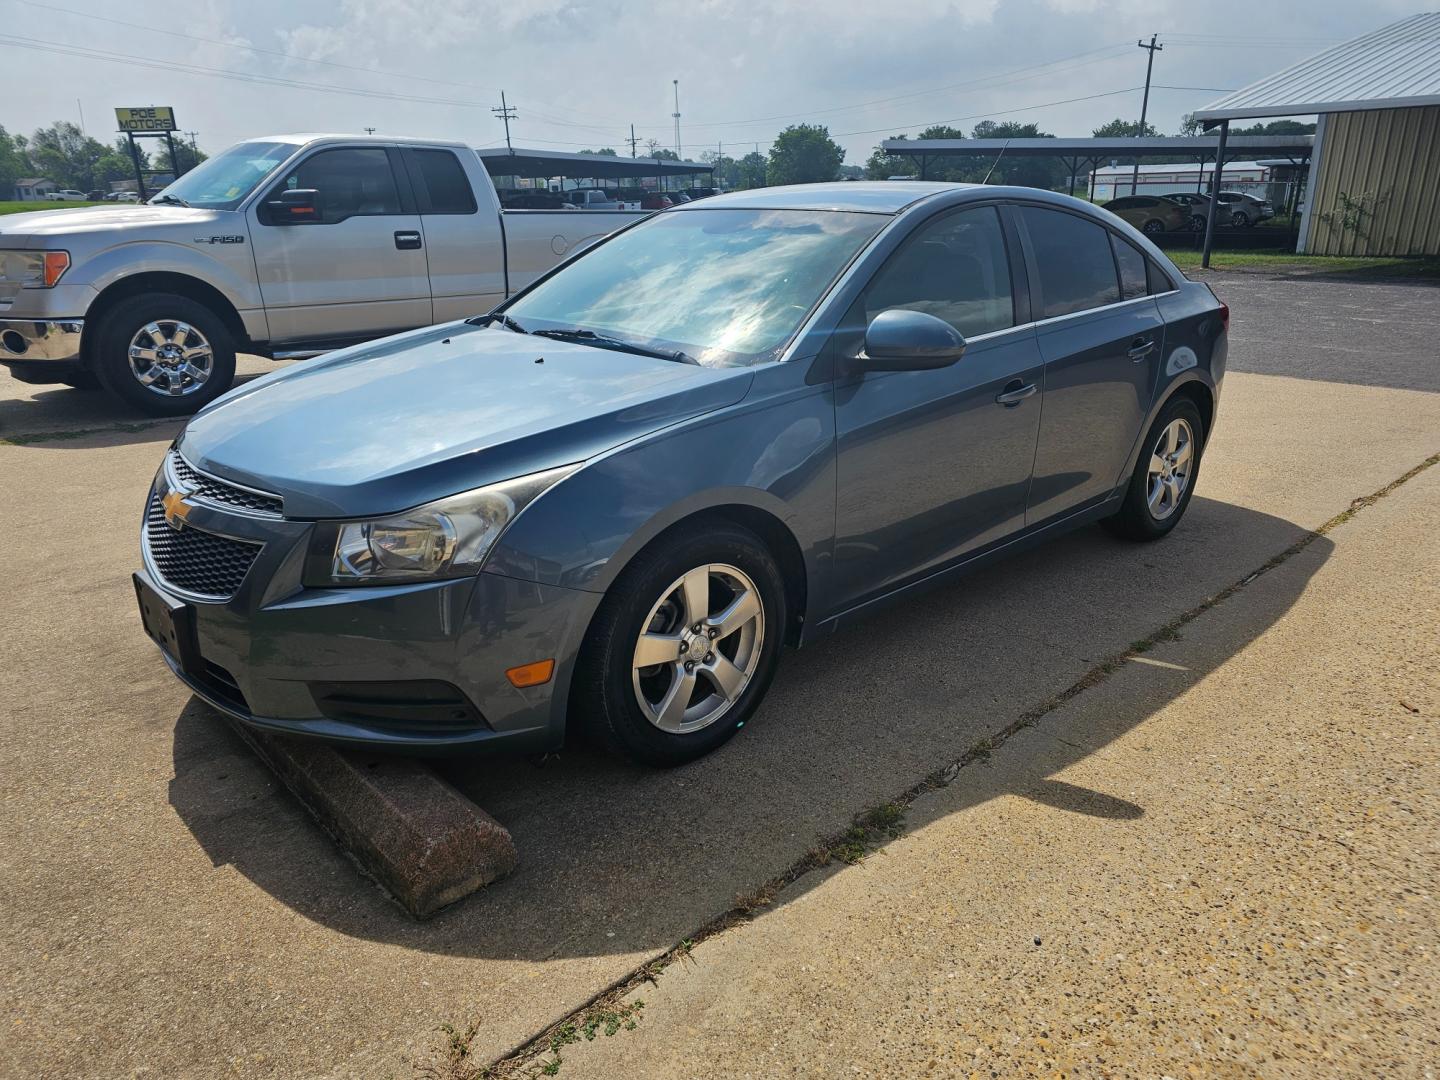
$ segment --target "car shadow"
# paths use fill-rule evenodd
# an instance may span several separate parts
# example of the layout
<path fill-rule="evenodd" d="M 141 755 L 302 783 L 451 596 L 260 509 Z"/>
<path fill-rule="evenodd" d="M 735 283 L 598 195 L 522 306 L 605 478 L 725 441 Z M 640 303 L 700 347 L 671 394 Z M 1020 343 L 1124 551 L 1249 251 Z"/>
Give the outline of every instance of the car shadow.
<path fill-rule="evenodd" d="M 87 448 L 89 444 L 75 437 L 114 433 L 142 435 L 161 425 L 186 422 L 190 416 L 157 417 L 133 408 L 118 398 L 100 389 L 78 389 L 63 385 L 30 385 L 2 376 L 5 386 L 0 391 L 0 437 L 18 445 L 39 444 Z M 237 376 L 234 385 L 241 386 L 265 373 L 264 369 L 248 371 Z"/>
<path fill-rule="evenodd" d="M 1242 578 L 1307 533 L 1292 522 L 1221 502 L 1195 498 L 1185 525 L 1161 543 L 1133 546 L 1091 527 L 885 611 L 800 652 L 789 653 L 762 709 L 735 740 L 703 760 L 666 772 L 639 768 L 579 748 L 539 765 L 520 759 L 459 759 L 438 764 L 441 772 L 511 830 L 521 858 L 514 874 L 419 924 L 368 884 L 213 710 L 193 699 L 176 720 L 170 802 L 215 865 L 230 865 L 300 915 L 342 933 L 428 951 L 517 961 L 659 951 L 682 939 L 848 825 L 854 815 L 900 793 L 1076 682 L 1094 667 Z M 1103 820 L 1136 821 L 1145 809 L 1115 796 L 1050 779 L 1055 773 L 1127 731 L 1209 672 L 1198 669 L 1182 680 L 1161 666 L 1154 670 L 1156 692 L 1098 724 L 1085 748 L 1059 745 L 1029 769 L 963 769 L 951 787 L 966 807 L 1009 792 Z M 1214 612 L 1233 632 L 1224 654 L 1235 653 L 1285 613 L 1306 585 L 1306 576 L 1289 569 L 1264 590 L 1250 590 Z M 790 902 L 824 877 L 810 873 L 779 894 L 776 904 Z M 1298 564 L 1314 569 L 1333 546 L 1321 536 Z"/>

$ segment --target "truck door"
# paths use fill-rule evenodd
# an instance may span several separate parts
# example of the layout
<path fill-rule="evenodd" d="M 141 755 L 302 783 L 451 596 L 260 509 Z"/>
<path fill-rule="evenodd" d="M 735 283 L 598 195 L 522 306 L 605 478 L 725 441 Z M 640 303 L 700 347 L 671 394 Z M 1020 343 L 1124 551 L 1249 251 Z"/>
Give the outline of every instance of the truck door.
<path fill-rule="evenodd" d="M 258 278 L 273 342 L 330 341 L 362 338 L 427 325 L 433 321 L 420 215 L 405 211 L 390 152 L 379 146 L 324 147 L 302 158 L 252 206 L 252 242 Z M 315 213 L 295 214 L 275 204 L 285 189 L 315 190 Z"/>
<path fill-rule="evenodd" d="M 483 314 L 505 298 L 504 264 L 506 255 L 496 205 L 489 186 L 476 189 L 456 153 L 450 149 L 405 147 L 399 151 L 406 167 L 420 215 L 425 242 L 434 319 L 436 323 Z"/>

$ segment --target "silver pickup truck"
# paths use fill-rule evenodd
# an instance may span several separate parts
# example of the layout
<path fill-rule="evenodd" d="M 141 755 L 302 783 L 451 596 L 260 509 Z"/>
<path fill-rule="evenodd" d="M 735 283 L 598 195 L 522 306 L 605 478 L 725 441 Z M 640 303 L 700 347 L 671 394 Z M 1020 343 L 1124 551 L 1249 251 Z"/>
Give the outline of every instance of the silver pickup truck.
<path fill-rule="evenodd" d="M 235 145 L 181 177 L 145 205 L 54 210 L 0 217 L 0 360 L 22 382 L 102 385 L 139 409 L 159 416 L 191 413 L 232 385 L 237 351 L 290 359 L 421 326 L 484 312 L 569 256 L 645 212 L 501 210 L 491 178 L 475 151 L 457 143 L 359 136 L 291 135 L 261 138 Z"/>

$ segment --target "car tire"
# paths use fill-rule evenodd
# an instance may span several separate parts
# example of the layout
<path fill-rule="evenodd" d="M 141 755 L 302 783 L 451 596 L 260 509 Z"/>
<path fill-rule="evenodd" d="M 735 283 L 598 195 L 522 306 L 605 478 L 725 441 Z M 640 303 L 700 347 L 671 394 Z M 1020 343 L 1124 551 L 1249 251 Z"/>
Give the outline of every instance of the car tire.
<path fill-rule="evenodd" d="M 1207 226 L 1207 220 L 1205 216 L 1197 214 L 1191 216 L 1189 224 L 1190 230 L 1197 233 L 1204 232 Z"/>
<path fill-rule="evenodd" d="M 1251 223 L 1248 217 L 1244 212 L 1236 211 L 1231 214 L 1231 225 L 1238 228 L 1248 227 Z"/>
<path fill-rule="evenodd" d="M 700 758 L 730 740 L 754 713 L 778 666 L 788 616 L 783 578 L 776 559 L 757 535 L 737 525 L 712 523 L 681 526 L 635 556 L 611 586 L 590 627 L 576 667 L 570 697 L 573 712 L 588 737 L 614 753 L 647 766 L 672 767 Z M 729 625 L 720 617 L 730 612 Z"/>
<path fill-rule="evenodd" d="M 178 416 L 193 413 L 230 388 L 235 376 L 235 341 L 222 319 L 203 304 L 179 294 L 149 293 L 128 300 L 112 308 L 98 323 L 91 366 L 107 389 L 136 409 L 157 416 Z"/>
<path fill-rule="evenodd" d="M 1180 522 L 1189 504 L 1197 481 L 1205 439 L 1203 424 L 1198 408 L 1188 397 L 1175 397 L 1163 408 L 1147 433 L 1119 511 L 1102 522 L 1114 534 L 1135 541 L 1154 541 L 1166 535 Z"/>
<path fill-rule="evenodd" d="M 1148 235 L 1156 235 L 1164 232 L 1165 228 L 1164 223 L 1156 219 L 1152 219 L 1144 223 L 1142 231 Z"/>

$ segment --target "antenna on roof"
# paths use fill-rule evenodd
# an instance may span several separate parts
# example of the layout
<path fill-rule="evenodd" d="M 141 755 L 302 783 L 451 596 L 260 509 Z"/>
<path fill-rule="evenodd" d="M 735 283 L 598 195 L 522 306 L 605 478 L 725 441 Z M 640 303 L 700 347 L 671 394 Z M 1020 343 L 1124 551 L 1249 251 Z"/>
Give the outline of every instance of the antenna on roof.
<path fill-rule="evenodd" d="M 988 184 L 991 176 L 998 165 L 1005 152 L 1011 140 L 1007 138 L 1005 142 L 984 178 L 981 184 Z"/>

